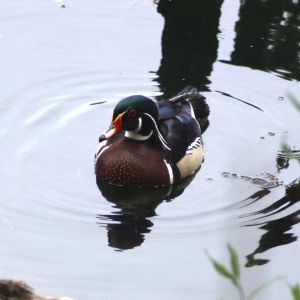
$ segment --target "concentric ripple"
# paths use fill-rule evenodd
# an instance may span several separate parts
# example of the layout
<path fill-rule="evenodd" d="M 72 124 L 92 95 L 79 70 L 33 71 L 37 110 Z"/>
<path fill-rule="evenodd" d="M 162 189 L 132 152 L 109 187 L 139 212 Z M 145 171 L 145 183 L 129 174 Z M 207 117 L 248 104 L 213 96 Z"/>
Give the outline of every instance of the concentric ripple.
<path fill-rule="evenodd" d="M 0 93 L 1 191 L 0 210 L 0 232 L 2 239 L 0 250 L 0 277 L 24 280 L 35 287 L 39 294 L 68 295 L 87 300 L 104 299 L 115 300 L 122 295 L 127 299 L 195 299 L 205 290 L 205 298 L 218 298 L 215 279 L 207 281 L 207 276 L 215 275 L 202 250 L 217 251 L 222 258 L 225 254 L 227 242 L 233 242 L 246 260 L 247 266 L 261 266 L 271 260 L 280 274 L 299 275 L 291 271 L 289 262 L 281 263 L 287 248 L 296 251 L 293 247 L 298 235 L 295 227 L 299 222 L 299 115 L 286 96 L 289 91 L 299 98 L 299 83 L 279 77 L 269 72 L 221 62 L 229 59 L 235 36 L 233 20 L 238 18 L 239 1 L 226 1 L 220 27 L 218 60 L 209 60 L 212 65 L 205 67 L 205 95 L 211 111 L 210 125 L 204 135 L 205 162 L 189 185 L 173 194 L 166 190 L 151 194 L 149 203 L 141 207 L 132 201 L 111 203 L 99 191 L 95 181 L 93 159 L 99 135 L 109 126 L 113 109 L 118 100 L 131 94 L 141 94 L 153 97 L 163 94 L 164 80 L 160 80 L 158 71 L 164 63 L 162 49 L 164 21 L 153 1 L 77 1 L 48 1 L 28 0 L 24 6 L 18 1 L 3 1 L 0 13 L 0 60 L 1 70 Z M 192 65 L 194 73 L 200 75 L 196 65 Z M 179 83 L 186 78 L 175 76 Z M 171 62 L 166 69 L 173 71 Z M 283 151 L 288 146 L 289 152 Z"/>

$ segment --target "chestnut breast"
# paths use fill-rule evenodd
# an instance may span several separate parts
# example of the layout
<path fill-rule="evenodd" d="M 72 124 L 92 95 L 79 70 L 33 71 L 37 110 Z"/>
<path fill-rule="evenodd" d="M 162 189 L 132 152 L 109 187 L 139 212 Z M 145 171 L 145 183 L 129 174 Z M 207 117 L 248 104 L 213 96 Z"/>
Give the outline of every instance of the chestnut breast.
<path fill-rule="evenodd" d="M 97 181 L 119 185 L 138 187 L 150 188 L 164 186 L 170 184 L 170 180 L 168 170 L 163 158 L 158 150 L 144 142 L 140 142 L 128 139 L 129 138 L 123 138 L 120 140 L 115 142 L 102 152 L 98 158 L 96 164 L 95 169 Z"/>

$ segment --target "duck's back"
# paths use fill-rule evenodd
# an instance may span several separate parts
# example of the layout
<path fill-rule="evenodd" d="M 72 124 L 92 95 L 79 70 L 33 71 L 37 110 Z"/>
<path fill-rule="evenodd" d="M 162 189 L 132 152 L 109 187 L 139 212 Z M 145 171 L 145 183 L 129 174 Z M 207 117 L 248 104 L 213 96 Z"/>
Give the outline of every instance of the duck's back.
<path fill-rule="evenodd" d="M 176 163 L 184 156 L 190 145 L 191 145 L 195 142 L 201 143 L 201 131 L 200 126 L 198 122 L 194 117 L 193 110 L 189 102 L 177 104 L 169 101 L 160 101 L 159 104 L 160 119 L 159 122 L 160 128 L 162 132 L 172 149 L 171 155 L 172 155 L 171 160 Z"/>

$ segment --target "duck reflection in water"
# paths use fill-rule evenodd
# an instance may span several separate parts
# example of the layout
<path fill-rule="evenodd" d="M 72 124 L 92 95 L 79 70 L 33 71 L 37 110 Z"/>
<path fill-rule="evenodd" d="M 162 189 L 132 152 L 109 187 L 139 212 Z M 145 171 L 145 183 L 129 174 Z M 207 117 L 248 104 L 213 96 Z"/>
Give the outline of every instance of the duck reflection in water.
<path fill-rule="evenodd" d="M 140 245 L 144 242 L 145 234 L 149 233 L 153 224 L 151 220 L 152 217 L 156 216 L 155 208 L 164 201 L 170 201 L 181 194 L 195 176 L 195 174 L 183 180 L 178 184 L 157 189 L 145 190 L 139 190 L 114 186 L 97 182 L 99 188 L 105 198 L 110 202 L 115 203 L 114 207 L 119 210 L 110 214 L 102 215 L 97 215 L 99 225 L 107 228 L 108 246 L 121 250 L 131 249 Z"/>

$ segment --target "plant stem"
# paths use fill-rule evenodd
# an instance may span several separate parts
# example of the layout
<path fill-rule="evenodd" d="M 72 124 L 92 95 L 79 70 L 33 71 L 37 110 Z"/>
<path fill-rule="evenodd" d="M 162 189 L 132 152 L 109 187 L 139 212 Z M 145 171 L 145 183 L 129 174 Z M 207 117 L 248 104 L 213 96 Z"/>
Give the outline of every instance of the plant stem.
<path fill-rule="evenodd" d="M 244 300 L 246 299 L 244 291 L 240 283 L 239 282 L 236 284 L 237 290 L 238 288 L 239 296 L 240 300 Z"/>

